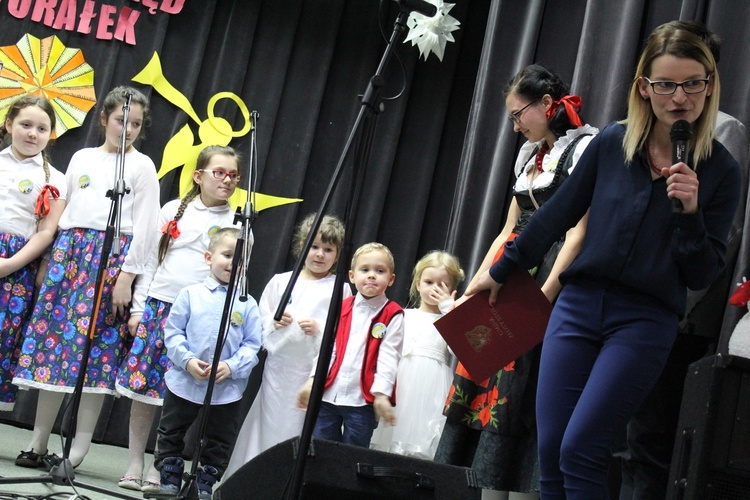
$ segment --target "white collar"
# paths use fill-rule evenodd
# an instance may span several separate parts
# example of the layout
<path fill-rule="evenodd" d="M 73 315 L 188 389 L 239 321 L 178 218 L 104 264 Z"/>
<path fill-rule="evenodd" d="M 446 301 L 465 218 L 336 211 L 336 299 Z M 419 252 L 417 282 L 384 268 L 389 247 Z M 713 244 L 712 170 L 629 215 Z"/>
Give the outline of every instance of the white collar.
<path fill-rule="evenodd" d="M 355 299 L 354 306 L 362 305 L 374 310 L 382 307 L 388 300 L 387 296 L 384 293 L 372 298 L 366 298 L 358 292 Z"/>
<path fill-rule="evenodd" d="M 202 201 L 202 200 L 199 194 L 190 202 L 194 204 L 197 210 L 208 210 L 212 212 L 223 212 L 230 208 L 229 203 L 227 202 L 221 205 L 208 207 Z"/>
<path fill-rule="evenodd" d="M 11 147 L 9 146 L 0 152 L 0 155 L 8 156 L 17 162 L 23 164 L 34 164 L 37 166 L 42 167 L 44 163 L 43 156 L 41 152 L 36 155 L 32 157 L 21 159 L 17 158 L 13 152 Z"/>

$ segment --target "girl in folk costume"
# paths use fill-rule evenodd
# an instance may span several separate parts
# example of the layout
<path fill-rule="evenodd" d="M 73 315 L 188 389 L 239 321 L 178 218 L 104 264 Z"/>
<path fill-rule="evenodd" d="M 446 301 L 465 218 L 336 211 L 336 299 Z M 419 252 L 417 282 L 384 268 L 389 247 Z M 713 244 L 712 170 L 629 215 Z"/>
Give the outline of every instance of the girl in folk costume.
<path fill-rule="evenodd" d="M 140 135 L 150 116 L 147 97 L 132 87 L 117 87 L 105 97 L 99 119 L 106 137 L 101 147 L 81 149 L 74 154 L 66 172 L 68 202 L 59 222 L 59 231 L 52 248 L 46 272 L 22 341 L 18 367 L 12 383 L 23 387 L 40 389 L 33 435 L 29 447 L 18 456 L 16 464 L 28 467 L 48 467 L 58 462 L 58 457 L 47 453 L 48 440 L 64 394 L 73 392 L 78 376 L 86 376 L 78 417 L 77 431 L 69 457 L 75 467 L 82 461 L 89 447 L 105 394 L 115 394 L 115 380 L 119 362 L 125 351 L 128 335 L 127 325 L 132 283 L 136 276 L 144 272 L 150 250 L 154 244 L 159 203 L 159 187 L 155 166 L 151 159 L 134 148 L 133 143 Z M 107 193 L 113 189 L 118 165 L 120 140 L 124 125 L 124 106 L 132 95 L 129 117 L 125 131 L 124 180 L 127 190 L 122 199 L 120 255 L 101 256 L 111 205 Z M 84 373 L 80 365 L 96 303 L 100 307 L 90 344 L 90 357 Z M 100 303 L 94 302 L 99 265 L 106 265 Z"/>
<path fill-rule="evenodd" d="M 441 251 L 431 251 L 415 265 L 410 292 L 411 301 L 419 307 L 404 310 L 404 336 L 403 353 L 398 369 L 396 392 L 399 403 L 395 408 L 397 424 L 393 426 L 381 423 L 374 433 L 370 447 L 382 450 L 432 460 L 445 422 L 442 412 L 452 379 L 452 352 L 433 324 L 439 318 L 453 307 L 456 287 L 464 280 L 464 273 L 456 257 L 449 253 Z"/>
<path fill-rule="evenodd" d="M 38 258 L 53 241 L 60 216 L 65 206 L 66 190 L 64 175 L 50 165 L 45 149 L 56 124 L 56 117 L 52 105 L 46 98 L 28 95 L 17 99 L 9 107 L 0 134 L 0 144 L 10 143 L 0 153 L 0 365 L 0 410 L 10 411 L 14 409 L 17 388 L 11 383 L 18 354 L 17 345 L 31 309 Z"/>
<path fill-rule="evenodd" d="M 473 381 L 460 363 L 457 368 L 444 412 L 447 422 L 434 459 L 439 462 L 471 467 L 476 471 L 480 487 L 491 490 L 530 492 L 538 490 L 535 415 L 534 401 L 539 355 L 538 348 L 516 360 L 485 381 Z M 468 287 L 502 254 L 505 244 L 522 232 L 539 207 L 547 203 L 572 173 L 584 151 L 598 130 L 583 123 L 579 113 L 581 97 L 569 95 L 569 88 L 556 74 L 539 65 L 530 65 L 512 78 L 504 91 L 509 120 L 514 124 L 514 130 L 523 134 L 527 140 L 518 153 L 515 166 L 516 179 L 512 199 L 503 229 L 490 248 Z M 586 216 L 562 238 L 544 251 L 548 254 L 536 273 L 535 278 L 550 301 L 554 300 L 562 287 L 557 277 L 575 257 L 585 232 Z"/>
<path fill-rule="evenodd" d="M 171 306 L 180 290 L 186 286 L 202 282 L 208 273 L 204 258 L 211 235 L 220 228 L 234 225 L 234 211 L 227 201 L 240 181 L 238 153 L 230 147 L 208 146 L 199 153 L 193 179 L 193 187 L 184 198 L 167 202 L 160 212 L 158 226 L 162 233 L 158 246 L 154 246 L 144 273 L 137 278 L 128 326 L 134 342 L 120 365 L 116 388 L 119 393 L 131 399 L 129 435 L 129 466 L 117 485 L 124 488 L 154 492 L 159 490 L 159 472 L 151 465 L 144 479 L 144 452 L 157 408 L 162 405 L 165 387 L 164 374 L 170 364 L 164 343 L 164 329 Z M 247 246 L 252 247 L 252 239 Z"/>
<path fill-rule="evenodd" d="M 345 232 L 343 223 L 335 216 L 325 215 L 322 220 L 318 232 L 306 257 L 304 266 L 294 286 L 290 300 L 280 321 L 276 322 L 273 317 L 291 276 L 291 271 L 275 275 L 266 286 L 259 302 L 261 320 L 263 325 L 263 344 L 268 353 L 263 372 L 262 384 L 239 434 L 225 475 L 230 475 L 255 456 L 278 443 L 298 435 L 301 431 L 305 414 L 296 408 L 296 389 L 307 380 L 318 352 L 323 331 L 325 326 L 335 279 L 334 269 L 343 244 Z M 310 214 L 297 226 L 293 244 L 293 253 L 299 254 L 312 226 L 316 214 Z M 345 283 L 343 293 L 344 298 L 351 296 L 351 288 Z"/>

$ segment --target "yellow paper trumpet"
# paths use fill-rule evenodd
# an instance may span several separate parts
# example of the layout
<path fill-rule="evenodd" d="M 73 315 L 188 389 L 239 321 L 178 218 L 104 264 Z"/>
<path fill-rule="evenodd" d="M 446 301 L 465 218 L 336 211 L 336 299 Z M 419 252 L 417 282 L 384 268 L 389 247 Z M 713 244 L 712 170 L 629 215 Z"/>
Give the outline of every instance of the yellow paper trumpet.
<path fill-rule="evenodd" d="M 239 96 L 231 92 L 220 92 L 211 97 L 207 106 L 207 118 L 203 121 L 194 110 L 189 100 L 164 77 L 159 55 L 155 52 L 150 61 L 132 80 L 150 86 L 167 100 L 186 113 L 198 126 L 199 143 L 195 145 L 195 137 L 187 123 L 170 139 L 164 149 L 161 165 L 157 174 L 160 179 L 169 172 L 178 167 L 183 166 L 179 181 L 179 193 L 182 198 L 192 187 L 192 178 L 198 155 L 204 148 L 210 145 L 227 146 L 232 138 L 245 136 L 254 125 L 250 117 L 250 113 L 246 105 Z M 230 99 L 237 105 L 244 119 L 244 126 L 239 130 L 234 130 L 227 120 L 214 114 L 214 108 L 220 99 Z M 255 203 L 254 210 L 258 211 L 286 204 L 300 202 L 302 199 L 278 197 L 255 193 Z M 247 191 L 238 187 L 228 202 L 233 206 L 243 206 L 247 198 Z"/>

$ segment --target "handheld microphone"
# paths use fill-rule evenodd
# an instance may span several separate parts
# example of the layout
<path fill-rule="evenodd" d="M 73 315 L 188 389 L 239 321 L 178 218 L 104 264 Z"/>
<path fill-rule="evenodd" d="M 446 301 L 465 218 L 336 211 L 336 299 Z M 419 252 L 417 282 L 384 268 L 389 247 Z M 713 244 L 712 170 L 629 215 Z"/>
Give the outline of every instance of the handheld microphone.
<path fill-rule="evenodd" d="M 437 13 L 437 7 L 429 2 L 422 0 L 395 0 L 399 5 L 402 8 L 408 11 L 413 11 L 423 15 L 427 17 L 434 17 Z"/>
<path fill-rule="evenodd" d="M 672 145 L 672 164 L 682 162 L 687 163 L 687 159 L 691 134 L 691 124 L 685 120 L 677 120 L 672 126 L 670 132 L 670 137 Z M 672 198 L 672 211 L 678 213 L 682 212 L 683 206 L 682 201 L 676 198 Z"/>

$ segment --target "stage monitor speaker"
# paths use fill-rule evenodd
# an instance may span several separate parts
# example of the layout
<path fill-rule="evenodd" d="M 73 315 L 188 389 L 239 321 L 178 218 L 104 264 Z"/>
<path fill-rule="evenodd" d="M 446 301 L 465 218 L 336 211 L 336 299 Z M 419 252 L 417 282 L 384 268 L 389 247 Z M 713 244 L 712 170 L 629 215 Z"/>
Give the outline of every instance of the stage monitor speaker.
<path fill-rule="evenodd" d="M 411 500 L 434 499 L 446 500 L 467 499 L 481 499 L 481 490 L 476 484 L 476 476 L 471 469 L 441 464 L 429 461 L 313 438 L 307 458 L 301 489 L 301 498 L 330 500 L 353 498 L 360 500 L 405 499 Z M 223 481 L 214 494 L 214 499 L 231 500 L 247 498 L 277 500 L 283 499 L 292 473 L 297 454 L 299 437 L 280 443 L 257 456 Z"/>
<path fill-rule="evenodd" d="M 668 496 L 668 500 L 742 500 L 750 498 L 750 359 L 722 354 L 717 354 L 702 359 L 690 365 L 686 377 L 674 451 L 672 458 Z"/>

